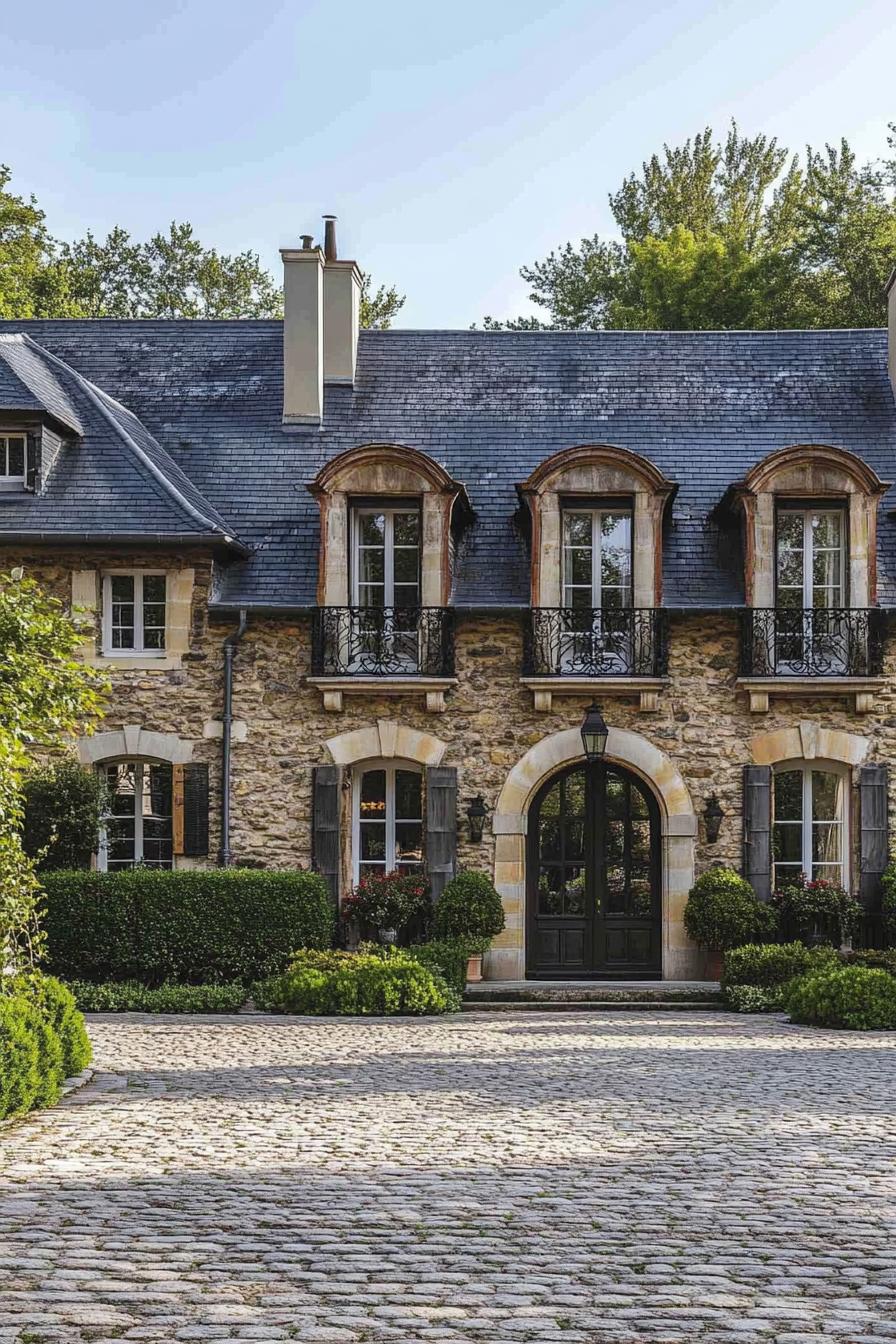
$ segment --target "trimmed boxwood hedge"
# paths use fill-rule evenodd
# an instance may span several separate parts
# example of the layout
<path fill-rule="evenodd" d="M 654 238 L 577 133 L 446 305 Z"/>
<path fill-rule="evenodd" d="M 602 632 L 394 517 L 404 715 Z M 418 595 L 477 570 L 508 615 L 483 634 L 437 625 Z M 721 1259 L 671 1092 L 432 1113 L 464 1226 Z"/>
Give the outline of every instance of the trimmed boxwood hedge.
<path fill-rule="evenodd" d="M 64 1080 L 83 1069 L 90 1060 L 90 1046 L 82 1018 L 68 989 L 53 978 L 36 975 L 4 979 L 0 991 L 0 1119 L 25 1113 L 31 1110 L 51 1105 L 59 1098 Z"/>
<path fill-rule="evenodd" d="M 237 1013 L 247 1001 L 248 991 L 242 983 L 203 985 L 168 984 L 153 988 L 130 982 L 116 982 L 100 984 L 79 981 L 70 983 L 70 988 L 80 1009 L 84 1012 L 95 1013 L 194 1014 Z"/>
<path fill-rule="evenodd" d="M 58 871 L 41 876 L 46 895 L 45 931 L 47 936 L 49 969 L 63 979 L 94 982 L 135 981 L 151 987 L 170 982 L 204 984 L 254 981 L 282 971 L 297 948 L 328 948 L 333 938 L 334 914 L 327 884 L 321 875 L 303 871 L 266 871 L 234 868 L 169 871 L 139 869 L 116 872 Z"/>

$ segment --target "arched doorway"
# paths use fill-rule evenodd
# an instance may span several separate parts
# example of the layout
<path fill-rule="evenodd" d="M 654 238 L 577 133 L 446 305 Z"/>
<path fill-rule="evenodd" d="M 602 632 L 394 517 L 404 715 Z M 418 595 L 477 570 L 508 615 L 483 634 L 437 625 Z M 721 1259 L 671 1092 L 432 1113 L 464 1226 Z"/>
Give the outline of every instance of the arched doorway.
<path fill-rule="evenodd" d="M 542 978 L 658 978 L 662 972 L 662 902 L 660 816 L 657 802 L 642 780 L 622 766 L 611 762 L 578 763 L 549 779 L 536 794 L 529 812 L 527 869 L 527 975 Z"/>

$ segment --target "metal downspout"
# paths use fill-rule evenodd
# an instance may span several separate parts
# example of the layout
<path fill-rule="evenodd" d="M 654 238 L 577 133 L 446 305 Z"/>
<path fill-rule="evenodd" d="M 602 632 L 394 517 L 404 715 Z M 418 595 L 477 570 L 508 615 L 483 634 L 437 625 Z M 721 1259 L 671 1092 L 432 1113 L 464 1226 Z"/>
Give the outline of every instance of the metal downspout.
<path fill-rule="evenodd" d="M 243 607 L 240 611 L 238 627 L 223 640 L 224 666 L 224 700 L 222 722 L 222 780 L 221 803 L 221 839 L 219 859 L 220 866 L 227 867 L 232 865 L 232 855 L 230 841 L 231 779 L 231 749 L 233 716 L 232 709 L 233 685 L 233 661 L 236 647 L 245 633 L 248 624 L 247 609 Z"/>

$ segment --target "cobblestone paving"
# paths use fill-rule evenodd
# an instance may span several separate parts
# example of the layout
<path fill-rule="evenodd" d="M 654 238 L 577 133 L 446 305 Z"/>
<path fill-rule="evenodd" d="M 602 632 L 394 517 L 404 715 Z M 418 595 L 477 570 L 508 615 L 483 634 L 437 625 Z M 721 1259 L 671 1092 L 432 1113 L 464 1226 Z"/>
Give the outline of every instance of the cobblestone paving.
<path fill-rule="evenodd" d="M 93 1019 L 98 1077 L 59 1108 L 0 1133 L 0 1341 L 180 1341 L 184 1340 L 439 1341 L 485 1344 L 763 1340 L 791 1344 L 829 1339 L 896 1344 L 896 1038 L 808 1031 L 766 1016 L 588 1013 L 469 1016 L 438 1021 L 312 1021 L 297 1019 Z"/>

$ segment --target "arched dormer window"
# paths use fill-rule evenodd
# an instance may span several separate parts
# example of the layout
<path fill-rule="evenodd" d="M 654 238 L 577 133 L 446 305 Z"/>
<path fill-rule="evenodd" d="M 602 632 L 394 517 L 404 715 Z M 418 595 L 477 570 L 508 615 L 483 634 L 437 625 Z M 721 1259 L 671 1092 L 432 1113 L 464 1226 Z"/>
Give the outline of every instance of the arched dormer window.
<path fill-rule="evenodd" d="M 878 503 L 888 487 L 864 461 L 842 449 L 824 445 L 795 445 L 768 455 L 731 491 L 743 514 L 746 603 L 751 609 L 745 628 L 742 683 L 749 692 L 753 711 L 767 710 L 769 692 L 799 691 L 809 677 L 837 692 L 850 679 L 867 681 L 880 672 L 880 624 L 877 611 L 876 539 Z M 856 710 L 871 708 L 871 684 L 845 687 L 856 692 Z"/>
<path fill-rule="evenodd" d="M 320 507 L 320 544 L 317 611 L 312 664 L 313 681 L 323 692 L 325 709 L 340 710 L 345 691 L 370 689 L 371 678 L 382 689 L 388 680 L 395 693 L 409 689 L 425 690 L 429 709 L 444 709 L 444 692 L 453 682 L 453 651 L 447 607 L 451 589 L 454 534 L 472 514 L 463 484 L 452 479 L 443 467 L 418 450 L 395 444 L 368 444 L 345 451 L 323 467 L 309 487 Z"/>

